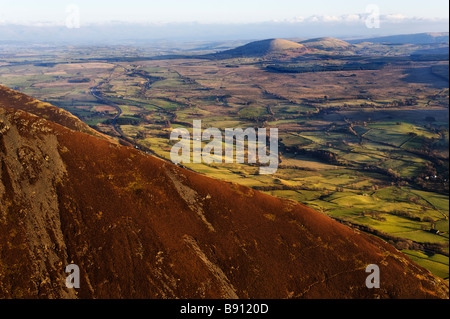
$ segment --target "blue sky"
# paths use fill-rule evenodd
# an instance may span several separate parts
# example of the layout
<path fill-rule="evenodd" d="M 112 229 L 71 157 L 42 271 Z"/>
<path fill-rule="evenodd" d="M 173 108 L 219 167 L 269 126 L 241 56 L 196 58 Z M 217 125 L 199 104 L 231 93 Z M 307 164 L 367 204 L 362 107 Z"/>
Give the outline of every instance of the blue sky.
<path fill-rule="evenodd" d="M 397 15 L 412 18 L 435 18 L 448 19 L 449 0 L 375 0 L 371 1 L 357 0 L 310 0 L 306 1 L 298 0 L 168 0 L 161 1 L 147 0 L 74 0 L 70 1 L 32 0 L 0 0 L 0 21 L 6 22 L 25 23 L 45 22 L 62 23 L 67 18 L 66 7 L 70 4 L 76 4 L 80 9 L 80 18 L 83 24 L 98 23 L 113 21 L 134 22 L 161 23 L 174 22 L 227 23 L 260 22 L 278 20 L 288 20 L 296 17 L 327 16 L 337 17 L 347 15 L 364 13 L 368 4 L 377 4 L 382 15 Z"/>

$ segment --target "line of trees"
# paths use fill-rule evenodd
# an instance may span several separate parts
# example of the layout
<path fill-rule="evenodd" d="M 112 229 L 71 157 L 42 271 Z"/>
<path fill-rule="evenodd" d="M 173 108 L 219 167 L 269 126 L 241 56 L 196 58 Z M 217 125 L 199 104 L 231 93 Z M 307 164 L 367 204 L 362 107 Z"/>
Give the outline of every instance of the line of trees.
<path fill-rule="evenodd" d="M 361 231 L 372 234 L 385 240 L 399 250 L 413 250 L 428 251 L 434 253 L 441 254 L 445 256 L 449 257 L 449 253 L 447 250 L 450 244 L 446 243 L 421 243 L 400 237 L 394 236 L 381 231 L 375 229 L 369 226 L 362 225 L 356 224 L 333 216 L 334 219 L 342 224 Z"/>

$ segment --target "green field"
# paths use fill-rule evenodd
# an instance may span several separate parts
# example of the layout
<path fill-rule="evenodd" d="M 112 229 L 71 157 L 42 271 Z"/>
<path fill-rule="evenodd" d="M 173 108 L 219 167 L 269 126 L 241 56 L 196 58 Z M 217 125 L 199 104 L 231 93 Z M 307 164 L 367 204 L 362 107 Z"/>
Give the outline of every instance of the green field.
<path fill-rule="evenodd" d="M 117 112 L 116 105 L 123 111 L 122 116 L 117 122 L 125 136 L 139 145 L 147 147 L 159 156 L 168 159 L 174 142 L 169 140 L 171 129 L 182 127 L 192 131 L 192 120 L 201 120 L 204 128 L 279 128 L 279 169 L 274 175 L 260 175 L 258 167 L 245 164 L 183 164 L 188 168 L 215 178 L 234 182 L 257 189 L 271 195 L 298 201 L 339 220 L 369 227 L 373 230 L 422 245 L 435 243 L 441 251 L 432 254 L 423 250 L 403 250 L 416 262 L 441 277 L 448 278 L 448 259 L 449 225 L 448 169 L 449 165 L 448 81 L 441 78 L 448 68 L 448 61 L 410 62 L 388 70 L 360 70 L 290 74 L 267 72 L 267 61 L 253 58 L 236 58 L 225 60 L 180 59 L 109 62 L 105 58 L 134 56 L 133 47 L 92 49 L 92 60 L 86 60 L 85 48 L 78 55 L 64 48 L 44 58 L 37 52 L 26 59 L 11 54 L 4 58 L 8 65 L 0 66 L 0 83 L 70 111 L 85 122 L 106 134 L 114 133 L 111 123 Z M 294 61 L 292 65 L 311 68 L 343 64 L 331 56 L 322 61 L 311 56 L 311 60 Z M 406 49 L 402 47 L 387 48 L 375 44 L 372 52 L 363 44 L 358 49 L 372 55 L 403 55 Z M 404 74 L 428 68 L 441 76 L 408 82 Z M 91 94 L 94 87 L 105 100 L 101 101 Z M 53 62 L 47 66 L 38 66 L 45 62 Z M 74 59 L 68 64 L 67 55 Z M 439 230 L 439 234 L 431 233 L 433 229 Z M 354 56 L 349 60 L 357 61 L 358 57 Z"/>
<path fill-rule="evenodd" d="M 440 277 L 449 280 L 449 257 L 437 254 L 426 254 L 421 252 L 415 251 L 410 251 L 406 250 L 402 252 L 404 253 L 411 259 L 415 262 L 421 265 L 429 270 L 434 274 Z"/>

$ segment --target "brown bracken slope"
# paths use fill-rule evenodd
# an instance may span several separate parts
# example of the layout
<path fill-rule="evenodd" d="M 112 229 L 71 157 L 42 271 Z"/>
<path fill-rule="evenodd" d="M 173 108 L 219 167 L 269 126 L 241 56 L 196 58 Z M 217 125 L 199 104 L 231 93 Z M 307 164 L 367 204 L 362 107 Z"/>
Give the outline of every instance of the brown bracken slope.
<path fill-rule="evenodd" d="M 448 284 L 412 262 L 405 256 L 377 238 L 352 230 L 305 206 L 292 201 L 275 198 L 236 184 L 219 181 L 188 171 L 138 151 L 95 136 L 90 129 L 66 113 L 48 104 L 39 104 L 22 94 L 0 86 L 0 298 L 448 298 Z M 81 271 L 81 288 L 76 290 L 65 288 L 65 266 L 71 263 L 77 264 Z M 367 274 L 364 269 L 370 264 L 377 264 L 381 271 L 381 289 L 368 289 L 365 284 Z M 32 105 L 41 105 L 37 112 Z"/>

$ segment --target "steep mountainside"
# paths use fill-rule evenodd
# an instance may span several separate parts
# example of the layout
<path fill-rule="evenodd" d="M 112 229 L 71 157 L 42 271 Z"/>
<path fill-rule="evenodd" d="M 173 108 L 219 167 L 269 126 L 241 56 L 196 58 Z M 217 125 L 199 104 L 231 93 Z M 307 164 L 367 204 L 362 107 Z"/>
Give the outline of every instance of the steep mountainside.
<path fill-rule="evenodd" d="M 352 230 L 305 206 L 292 201 L 275 198 L 235 184 L 214 180 L 183 169 L 138 151 L 95 136 L 90 129 L 69 115 L 49 105 L 42 105 L 38 112 L 31 105 L 41 105 L 22 94 L 0 86 L 0 298 L 448 298 L 448 284 L 412 262 L 408 258 L 377 238 Z M 78 264 L 81 272 L 81 287 L 75 291 L 65 288 L 65 266 L 72 263 Z M 379 265 L 381 273 L 381 289 L 366 288 L 366 267 L 369 263 Z"/>
<path fill-rule="evenodd" d="M 55 107 L 50 104 L 39 101 L 28 96 L 0 85 L 0 104 L 8 107 L 24 111 L 42 118 L 47 119 L 57 124 L 64 126 L 68 128 L 99 137 L 103 136 L 103 135 L 93 130 L 88 126 L 70 113 L 62 109 Z"/>

